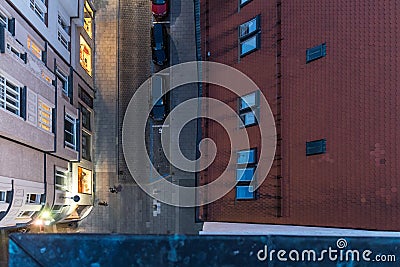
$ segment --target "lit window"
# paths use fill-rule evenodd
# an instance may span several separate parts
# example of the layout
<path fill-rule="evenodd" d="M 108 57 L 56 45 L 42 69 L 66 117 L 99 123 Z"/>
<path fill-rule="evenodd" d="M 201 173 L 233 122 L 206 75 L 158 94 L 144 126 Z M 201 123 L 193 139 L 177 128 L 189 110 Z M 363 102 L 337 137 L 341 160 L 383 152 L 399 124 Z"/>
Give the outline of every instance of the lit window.
<path fill-rule="evenodd" d="M 51 132 L 52 132 L 52 108 L 44 103 L 40 100 L 39 101 L 38 107 L 39 105 L 38 114 L 38 126 L 46 131 Z"/>
<path fill-rule="evenodd" d="M 306 156 L 321 154 L 326 153 L 326 139 L 323 139 L 314 141 L 308 142 L 306 142 Z"/>
<path fill-rule="evenodd" d="M 46 4 L 45 6 L 44 0 L 30 0 L 30 7 L 32 11 L 34 11 L 37 16 L 38 16 L 40 20 L 44 22 L 45 20 L 45 15 L 47 11 Z"/>
<path fill-rule="evenodd" d="M 59 14 L 58 17 L 58 41 L 67 49 L 69 49 L 69 43 L 70 39 L 69 32 L 69 27 L 65 19 Z"/>
<path fill-rule="evenodd" d="M 67 114 L 65 114 L 64 125 L 64 136 L 65 146 L 66 146 L 72 149 L 76 150 L 76 119 L 71 116 Z"/>
<path fill-rule="evenodd" d="M 55 179 L 55 185 L 57 189 L 65 191 L 67 190 L 68 180 L 68 171 L 56 170 Z"/>
<path fill-rule="evenodd" d="M 309 49 L 307 49 L 306 54 L 306 63 L 313 61 L 326 56 L 326 43 L 319 45 Z"/>
<path fill-rule="evenodd" d="M 240 200 L 253 199 L 255 198 L 255 195 L 253 190 L 253 186 L 237 186 L 236 189 L 236 199 Z"/>
<path fill-rule="evenodd" d="M 236 171 L 236 180 L 239 181 L 252 181 L 254 175 L 255 169 L 254 167 L 249 167 L 251 168 L 238 168 Z"/>
<path fill-rule="evenodd" d="M 92 172 L 89 170 L 85 169 L 81 167 L 78 167 L 78 193 L 91 194 L 92 194 Z"/>
<path fill-rule="evenodd" d="M 4 77 L 0 75 L 0 107 L 17 115 L 20 115 L 20 88 L 8 80 Z"/>
<path fill-rule="evenodd" d="M 27 204 L 41 204 L 41 200 L 42 196 L 41 194 L 27 194 L 26 201 Z"/>
<path fill-rule="evenodd" d="M 80 63 L 81 65 L 86 71 L 89 75 L 92 75 L 92 61 L 91 48 L 87 43 L 85 39 L 81 36 L 80 37 Z"/>
<path fill-rule="evenodd" d="M 60 71 L 57 68 L 56 74 L 58 78 L 61 82 L 62 86 L 62 92 L 68 96 L 69 85 L 68 84 L 68 76 L 64 74 Z"/>
<path fill-rule="evenodd" d="M 6 192 L 4 191 L 0 191 L 0 202 L 5 202 L 6 200 Z"/>
<path fill-rule="evenodd" d="M 92 38 L 93 32 L 92 33 L 93 25 L 92 27 L 93 15 L 93 11 L 90 6 L 88 2 L 86 1 L 85 0 L 84 13 L 84 28 L 90 38 Z"/>
<path fill-rule="evenodd" d="M 27 46 L 29 51 L 30 50 L 38 59 L 42 60 L 42 51 L 39 47 L 32 39 L 28 37 L 27 42 Z"/>

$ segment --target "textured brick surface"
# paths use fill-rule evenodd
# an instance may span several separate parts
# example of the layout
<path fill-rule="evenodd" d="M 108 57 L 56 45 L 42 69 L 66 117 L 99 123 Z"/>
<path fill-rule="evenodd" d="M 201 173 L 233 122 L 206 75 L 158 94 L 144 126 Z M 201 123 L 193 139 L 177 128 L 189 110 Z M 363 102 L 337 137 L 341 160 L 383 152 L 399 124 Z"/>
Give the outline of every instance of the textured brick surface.
<path fill-rule="evenodd" d="M 267 99 L 274 115 L 278 114 L 276 98 L 278 94 L 277 87 L 278 80 L 276 75 L 277 49 L 276 41 L 278 32 L 276 6 L 274 1 L 267 1 L 253 0 L 238 11 L 238 1 L 233 1 L 225 4 L 223 9 L 218 1 L 201 1 L 202 57 L 207 60 L 227 64 L 241 71 L 253 80 Z M 280 180 L 276 178 L 279 174 L 280 169 L 277 161 L 273 166 L 268 176 L 258 191 L 260 198 L 255 201 L 235 201 L 235 188 L 222 198 L 207 206 L 200 216 L 208 221 L 233 221 L 266 222 L 276 220 L 283 202 L 275 197 L 280 197 Z M 206 171 L 201 173 L 201 183 L 211 182 L 225 170 L 229 160 L 229 155 L 231 147 L 228 136 L 216 122 L 208 121 L 204 125 L 203 134 L 216 142 L 218 150 L 217 156 L 214 162 Z M 239 25 L 261 14 L 261 48 L 245 57 L 239 58 L 238 29 Z M 237 110 L 237 95 L 221 87 L 207 84 L 204 88 L 204 95 L 221 100 L 228 104 L 233 110 Z M 257 126 L 247 128 L 250 143 L 250 147 L 259 147 L 261 143 L 259 130 Z M 225 120 L 222 114 L 221 121 Z M 209 51 L 210 56 L 206 55 Z"/>
<path fill-rule="evenodd" d="M 207 220 L 312 225 L 389 230 L 399 230 L 398 220 L 400 216 L 399 206 L 399 153 L 398 146 L 399 126 L 397 119 L 400 98 L 397 92 L 399 67 L 397 53 L 400 30 L 397 26 L 399 14 L 398 4 L 393 1 L 308 1 L 282 1 L 282 55 L 283 195 L 283 218 L 276 218 L 270 211 L 270 200 L 261 199 L 239 203 L 234 201 L 234 191 L 208 208 Z M 202 1 L 202 17 L 209 20 L 209 27 L 203 26 L 202 31 L 208 32 L 208 37 L 202 43 L 210 53 L 210 59 L 226 63 L 242 70 L 256 81 L 269 99 L 273 96 L 274 57 L 272 28 L 274 23 L 275 3 L 258 0 L 253 0 L 238 13 L 234 4 L 224 4 L 224 8 L 214 1 Z M 261 12 L 262 39 L 261 50 L 247 56 L 237 63 L 237 26 Z M 305 142 L 327 138 L 327 154 L 305 157 Z M 306 49 L 325 42 L 327 46 L 327 56 L 306 65 Z M 232 102 L 222 91 L 212 92 L 210 86 L 210 95 Z M 207 175 L 215 175 L 211 169 Z"/>

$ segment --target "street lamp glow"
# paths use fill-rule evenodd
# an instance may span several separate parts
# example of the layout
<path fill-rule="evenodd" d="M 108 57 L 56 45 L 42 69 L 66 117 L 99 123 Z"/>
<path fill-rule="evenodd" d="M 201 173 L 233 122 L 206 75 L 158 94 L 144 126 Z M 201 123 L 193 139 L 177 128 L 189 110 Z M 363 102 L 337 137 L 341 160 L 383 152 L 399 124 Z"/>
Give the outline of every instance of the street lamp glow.
<path fill-rule="evenodd" d="M 44 223 L 42 219 L 38 219 L 36 220 L 35 220 L 34 224 L 38 226 L 42 226 Z"/>
<path fill-rule="evenodd" d="M 46 220 L 45 222 L 44 220 L 44 224 L 47 226 L 51 224 L 51 221 L 50 220 Z"/>
<path fill-rule="evenodd" d="M 43 212 L 40 217 L 46 219 L 51 218 L 51 214 L 50 211 L 46 211 L 48 210 L 44 211 Z"/>

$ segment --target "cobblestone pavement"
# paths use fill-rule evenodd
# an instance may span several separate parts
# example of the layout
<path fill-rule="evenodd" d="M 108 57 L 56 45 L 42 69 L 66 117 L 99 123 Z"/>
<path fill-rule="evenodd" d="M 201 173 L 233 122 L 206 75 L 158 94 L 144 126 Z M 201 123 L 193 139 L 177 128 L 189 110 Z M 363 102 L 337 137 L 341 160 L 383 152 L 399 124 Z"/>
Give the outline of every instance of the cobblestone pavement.
<path fill-rule="evenodd" d="M 96 202 L 106 201 L 108 206 L 96 205 L 90 215 L 79 224 L 79 232 L 116 233 L 156 234 L 180 233 L 195 234 L 201 227 L 195 223 L 194 209 L 188 208 L 178 208 L 155 202 L 138 187 L 130 175 L 123 158 L 121 139 L 122 119 L 130 98 L 141 83 L 145 81 L 152 73 L 158 71 L 151 63 L 150 32 L 152 21 L 150 9 L 151 0 L 105 0 L 96 2 L 97 7 L 96 20 L 96 81 L 95 86 L 97 91 L 95 103 L 96 117 L 95 150 L 95 192 Z M 170 0 L 170 15 L 166 19 L 171 41 L 170 58 L 170 64 L 175 64 L 195 60 L 196 56 L 193 1 Z M 174 173 L 173 182 L 188 186 L 194 185 L 194 174 L 181 172 L 170 167 L 160 150 L 159 133 L 157 128 L 148 128 L 149 140 L 153 142 L 152 150 L 155 165 L 159 165 L 163 172 Z M 183 153 L 189 158 L 195 158 L 196 146 L 195 134 L 197 129 L 195 123 L 185 128 L 181 142 Z M 180 88 L 171 94 L 171 103 L 172 107 L 189 98 L 197 96 L 197 87 L 193 85 L 185 88 Z M 122 190 L 117 194 L 108 192 L 109 187 L 121 184 Z"/>

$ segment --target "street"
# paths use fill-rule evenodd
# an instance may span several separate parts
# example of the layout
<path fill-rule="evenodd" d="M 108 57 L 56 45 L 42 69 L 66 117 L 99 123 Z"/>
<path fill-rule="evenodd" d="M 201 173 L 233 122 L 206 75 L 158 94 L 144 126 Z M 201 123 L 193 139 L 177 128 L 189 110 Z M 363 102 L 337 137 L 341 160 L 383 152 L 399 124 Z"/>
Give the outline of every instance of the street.
<path fill-rule="evenodd" d="M 95 157 L 96 167 L 95 190 L 96 205 L 90 215 L 79 224 L 78 232 L 154 234 L 169 234 L 173 233 L 196 234 L 201 227 L 195 223 L 195 208 L 177 208 L 156 201 L 141 190 L 132 178 L 124 160 L 121 133 L 124 113 L 129 101 L 136 89 L 152 74 L 172 64 L 196 60 L 196 49 L 194 23 L 194 9 L 192 1 L 186 1 L 174 0 L 170 1 L 170 13 L 163 21 L 169 34 L 170 45 L 168 65 L 161 67 L 153 65 L 151 58 L 150 31 L 152 22 L 151 1 L 139 1 L 119 1 L 120 19 L 119 26 L 110 27 L 110 21 L 113 17 L 112 13 L 117 11 L 118 4 L 114 1 L 103 3 L 97 13 L 97 24 L 98 40 L 104 39 L 108 36 L 119 36 L 118 47 L 111 47 L 118 56 L 116 64 L 119 71 L 119 76 L 112 70 L 109 58 L 99 56 L 97 60 L 98 76 L 102 75 L 102 71 L 108 73 L 108 79 L 99 80 L 95 104 L 98 114 L 96 124 L 96 148 Z M 175 183 L 186 186 L 193 186 L 195 182 L 195 174 L 183 172 L 170 166 L 161 148 L 160 137 L 161 130 L 174 130 L 167 127 L 161 127 L 160 123 L 149 119 L 146 134 L 147 151 L 154 165 L 165 178 Z M 196 154 L 196 139 L 197 125 L 194 120 L 184 128 L 180 138 L 182 153 L 190 159 L 194 159 Z M 197 96 L 198 90 L 197 85 L 186 85 L 175 90 L 171 93 L 169 105 L 171 109 L 185 100 Z M 115 194 L 111 193 L 107 190 L 115 185 L 122 185 L 121 193 Z M 100 52 L 106 46 L 110 50 L 110 44 L 100 41 L 97 48 Z M 148 171 L 149 175 L 149 179 L 157 179 L 157 175 Z M 96 204 L 100 201 L 108 202 L 108 206 L 100 206 Z M 111 76 L 115 83 L 112 87 L 109 83 Z M 117 140 L 116 145 L 111 139 Z M 144 103 L 143 110 L 147 108 Z"/>

